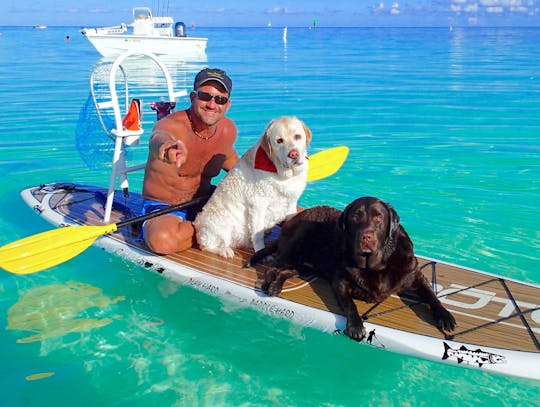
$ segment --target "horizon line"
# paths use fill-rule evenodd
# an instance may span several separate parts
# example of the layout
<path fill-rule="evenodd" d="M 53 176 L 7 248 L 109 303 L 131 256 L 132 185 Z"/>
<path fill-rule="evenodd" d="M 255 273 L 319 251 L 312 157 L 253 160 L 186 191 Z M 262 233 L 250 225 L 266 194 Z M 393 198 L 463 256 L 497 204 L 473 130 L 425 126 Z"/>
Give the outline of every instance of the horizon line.
<path fill-rule="evenodd" d="M 227 26 L 207 25 L 209 26 L 198 25 L 194 28 L 189 28 L 193 30 L 199 28 L 264 28 L 268 29 L 291 28 L 306 28 L 316 30 L 322 28 L 450 28 L 448 27 L 457 28 L 540 28 L 540 24 L 536 25 L 462 25 L 449 24 L 445 25 L 318 25 L 315 27 L 308 25 L 276 25 L 269 26 L 263 25 L 247 26 L 241 25 Z M 42 24 L 24 25 L 19 24 L 15 25 L 0 25 L 0 27 L 25 28 L 43 27 L 50 28 L 94 28 L 99 26 L 55 25 Z"/>

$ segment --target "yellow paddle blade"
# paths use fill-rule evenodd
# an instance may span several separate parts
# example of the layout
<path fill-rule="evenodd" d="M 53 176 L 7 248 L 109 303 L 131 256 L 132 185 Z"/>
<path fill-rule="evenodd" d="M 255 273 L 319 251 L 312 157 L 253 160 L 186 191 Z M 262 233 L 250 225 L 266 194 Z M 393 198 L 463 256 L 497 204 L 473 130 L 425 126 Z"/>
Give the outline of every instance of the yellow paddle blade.
<path fill-rule="evenodd" d="M 0 247 L 0 267 L 12 273 L 19 274 L 30 274 L 56 265 L 66 261 L 76 256 L 86 249 L 100 236 L 117 231 L 116 223 L 99 226 L 73 226 L 58 228 L 27 237 Z"/>
<path fill-rule="evenodd" d="M 309 167 L 307 181 L 309 182 L 318 180 L 332 175 L 338 171 L 348 156 L 349 148 L 345 146 L 341 146 L 327 149 L 309 156 Z"/>

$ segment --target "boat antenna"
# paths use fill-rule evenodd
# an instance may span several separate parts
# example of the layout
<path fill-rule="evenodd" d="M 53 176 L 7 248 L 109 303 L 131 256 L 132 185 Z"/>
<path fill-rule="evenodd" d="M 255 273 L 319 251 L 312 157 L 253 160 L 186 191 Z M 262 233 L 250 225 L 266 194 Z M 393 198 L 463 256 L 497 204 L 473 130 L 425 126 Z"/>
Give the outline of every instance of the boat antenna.
<path fill-rule="evenodd" d="M 162 2 L 159 0 L 157 0 L 157 7 L 155 7 L 156 13 L 157 11 L 156 15 L 159 15 L 164 16 L 169 14 L 169 0 L 165 3 L 165 0 Z M 152 8 L 154 9 L 155 4 L 153 1 Z"/>
<path fill-rule="evenodd" d="M 167 10 L 164 10 L 164 4 L 163 2 L 162 4 L 160 0 L 157 0 L 155 3 L 153 0 L 152 5 L 152 9 L 154 10 L 154 14 L 157 16 L 162 16 L 167 14 L 168 12 L 168 7 L 167 5 Z"/>

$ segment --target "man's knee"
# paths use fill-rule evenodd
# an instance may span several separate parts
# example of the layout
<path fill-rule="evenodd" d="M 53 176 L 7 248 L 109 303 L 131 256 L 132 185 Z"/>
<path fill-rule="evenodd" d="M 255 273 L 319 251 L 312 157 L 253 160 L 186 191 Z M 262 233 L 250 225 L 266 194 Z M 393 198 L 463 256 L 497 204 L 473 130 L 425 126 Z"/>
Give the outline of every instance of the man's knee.
<path fill-rule="evenodd" d="M 186 250 L 193 246 L 194 229 L 190 222 L 179 222 L 175 227 L 171 225 L 166 226 L 157 224 L 149 225 L 145 228 L 145 242 L 153 252 L 160 254 L 170 254 Z"/>

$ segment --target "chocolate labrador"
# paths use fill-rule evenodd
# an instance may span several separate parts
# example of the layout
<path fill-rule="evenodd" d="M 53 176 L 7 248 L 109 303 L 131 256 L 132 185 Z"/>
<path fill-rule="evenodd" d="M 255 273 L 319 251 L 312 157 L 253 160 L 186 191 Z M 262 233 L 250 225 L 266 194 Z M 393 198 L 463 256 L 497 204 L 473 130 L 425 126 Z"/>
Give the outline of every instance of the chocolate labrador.
<path fill-rule="evenodd" d="M 366 335 L 364 326 L 353 299 L 359 299 L 369 303 L 381 302 L 394 293 L 413 291 L 421 300 L 429 305 L 436 324 L 442 330 L 453 331 L 456 325 L 455 319 L 441 303 L 420 270 L 413 249 L 413 243 L 400 223 L 399 214 L 387 203 L 375 197 L 363 197 L 355 200 L 342 211 L 326 206 L 318 206 L 304 210 L 283 224 L 278 238 L 252 256 L 247 265 L 252 265 L 272 254 L 272 260 L 261 288 L 269 295 L 275 296 L 281 292 L 285 280 L 298 275 L 314 274 L 328 280 L 347 319 L 345 333 L 354 340 L 361 341 Z"/>

